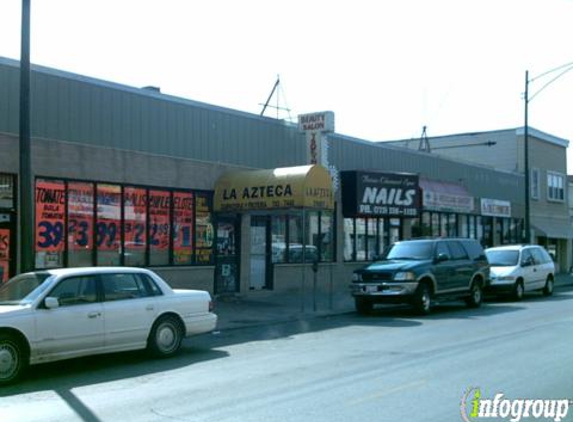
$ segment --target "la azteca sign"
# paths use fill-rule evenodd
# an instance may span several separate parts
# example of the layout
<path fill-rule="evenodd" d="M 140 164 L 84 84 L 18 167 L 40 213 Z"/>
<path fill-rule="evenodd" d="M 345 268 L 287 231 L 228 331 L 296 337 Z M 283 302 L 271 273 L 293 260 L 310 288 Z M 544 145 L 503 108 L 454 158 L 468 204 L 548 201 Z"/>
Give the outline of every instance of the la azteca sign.
<path fill-rule="evenodd" d="M 240 196 L 240 199 L 244 200 L 264 198 L 285 197 L 292 197 L 292 188 L 290 184 L 284 185 L 254 186 L 252 186 L 243 188 L 238 194 L 237 189 L 233 188 L 223 190 L 223 200 L 237 200 Z"/>

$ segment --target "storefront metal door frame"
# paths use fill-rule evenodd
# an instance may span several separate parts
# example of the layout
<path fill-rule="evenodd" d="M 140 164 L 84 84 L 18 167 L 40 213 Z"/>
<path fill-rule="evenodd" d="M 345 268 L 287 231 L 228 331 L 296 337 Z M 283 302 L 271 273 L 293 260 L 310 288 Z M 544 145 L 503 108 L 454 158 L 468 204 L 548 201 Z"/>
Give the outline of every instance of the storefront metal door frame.
<path fill-rule="evenodd" d="M 216 266 L 215 271 L 214 294 L 231 294 L 240 292 L 240 264 L 241 248 L 240 215 L 223 215 L 217 217 L 215 222 L 216 226 L 216 249 L 215 260 Z M 223 232 L 232 225 L 232 239 L 225 239 Z M 227 244 L 231 242 L 235 244 Z"/>
<path fill-rule="evenodd" d="M 271 233 L 270 225 L 271 221 L 270 215 L 259 215 L 255 214 L 251 215 L 250 232 L 249 252 L 250 258 L 250 267 L 249 290 L 272 289 L 273 284 L 272 275 L 271 254 L 272 250 Z"/>

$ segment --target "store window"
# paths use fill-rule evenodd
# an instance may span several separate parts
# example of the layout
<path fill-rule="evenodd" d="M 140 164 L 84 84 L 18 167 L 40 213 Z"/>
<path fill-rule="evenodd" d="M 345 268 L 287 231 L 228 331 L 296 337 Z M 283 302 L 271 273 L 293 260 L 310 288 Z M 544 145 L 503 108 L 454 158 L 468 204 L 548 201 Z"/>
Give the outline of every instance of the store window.
<path fill-rule="evenodd" d="M 540 173 L 539 169 L 536 168 L 532 168 L 530 174 L 530 178 L 531 198 L 534 199 L 539 199 L 540 195 Z"/>
<path fill-rule="evenodd" d="M 374 218 L 370 218 L 366 220 L 366 248 L 367 260 L 373 260 L 377 253 L 377 220 Z"/>
<path fill-rule="evenodd" d="M 214 261 L 213 247 L 214 241 L 214 231 L 212 217 L 212 196 L 210 195 L 196 193 L 196 262 L 202 264 L 212 264 Z"/>
<path fill-rule="evenodd" d="M 96 192 L 96 228 L 95 232 L 97 253 L 97 265 L 102 266 L 115 266 L 120 265 L 121 249 L 121 235 L 120 231 L 121 225 L 121 188 L 119 185 L 103 184 L 98 184 Z"/>
<path fill-rule="evenodd" d="M 388 235 L 387 225 L 387 220 L 383 218 L 378 218 L 378 247 L 377 251 L 378 255 L 382 255 L 385 251 L 389 244 Z"/>
<path fill-rule="evenodd" d="M 390 225 L 389 234 L 389 240 L 390 244 L 397 242 L 402 238 L 401 233 L 401 222 L 400 218 L 390 218 L 389 221 L 389 227 Z"/>
<path fill-rule="evenodd" d="M 324 262 L 331 262 L 334 260 L 335 250 L 335 229 L 333 212 L 329 211 L 324 211 L 320 213 L 320 233 L 318 243 L 320 254 L 320 260 Z"/>
<path fill-rule="evenodd" d="M 305 211 L 304 218 L 304 231 L 303 227 L 303 212 L 295 212 L 284 215 L 272 215 L 271 220 L 272 252 L 272 263 L 291 263 L 312 262 L 318 259 L 321 262 L 331 262 L 334 258 L 335 247 L 334 242 L 334 228 L 333 213 L 329 211 Z"/>
<path fill-rule="evenodd" d="M 344 261 L 365 261 L 372 260 L 383 253 L 391 243 L 396 242 L 402 238 L 402 222 L 400 218 L 344 218 Z"/>
<path fill-rule="evenodd" d="M 65 219 L 66 197 L 65 182 L 57 180 L 49 180 L 37 179 L 35 189 L 35 248 L 36 252 L 35 257 L 35 264 L 37 268 L 49 268 L 60 267 L 64 265 L 65 236 Z"/>
<path fill-rule="evenodd" d="M 272 263 L 283 263 L 287 261 L 287 215 L 280 215 L 278 216 L 273 216 L 271 220 L 272 246 Z"/>
<path fill-rule="evenodd" d="M 124 218 L 123 228 L 124 232 L 124 264 L 128 266 L 141 266 L 145 265 L 146 259 L 147 231 L 147 192 L 145 188 L 125 187 L 124 192 L 123 206 Z"/>
<path fill-rule="evenodd" d="M 458 216 L 458 228 L 459 236 L 465 238 L 469 237 L 468 219 L 467 215 L 462 214 Z"/>
<path fill-rule="evenodd" d="M 362 218 L 357 218 L 355 221 L 355 254 L 354 261 L 364 261 L 367 259 L 366 250 L 366 219 Z"/>
<path fill-rule="evenodd" d="M 547 172 L 547 184 L 548 188 L 547 197 L 548 200 L 553 201 L 563 202 L 565 198 L 564 189 L 565 184 L 564 179 L 564 175 L 552 172 Z"/>
<path fill-rule="evenodd" d="M 438 213 L 432 213 L 431 216 L 431 225 L 432 231 L 431 235 L 434 237 L 439 237 L 441 236 L 440 227 L 440 214 Z"/>
<path fill-rule="evenodd" d="M 451 237 L 455 237 L 458 235 L 457 228 L 457 215 L 452 213 L 448 214 L 447 215 L 447 236 Z"/>
<path fill-rule="evenodd" d="M 318 212 L 313 211 L 311 212 L 307 212 L 305 217 L 306 219 L 306 229 L 305 234 L 306 238 L 304 242 L 303 242 L 305 250 L 304 251 L 304 261 L 301 256 L 300 261 L 308 262 L 312 262 L 317 261 L 319 258 L 320 236 L 319 238 L 320 229 L 319 225 L 320 223 L 319 216 Z"/>
<path fill-rule="evenodd" d="M 159 189 L 80 181 L 67 181 L 38 178 L 36 182 L 35 195 L 35 254 L 36 268 L 74 267 L 96 265 L 125 265 L 132 266 L 213 264 L 214 233 L 212 223 L 212 193 Z"/>
<path fill-rule="evenodd" d="M 194 220 L 193 211 L 194 207 L 193 194 L 190 192 L 173 192 L 173 231 L 174 235 L 173 240 L 173 261 L 174 265 L 190 265 L 193 261 L 193 224 Z"/>
<path fill-rule="evenodd" d="M 94 186 L 92 183 L 72 182 L 68 184 L 67 194 L 68 202 L 68 240 L 67 244 L 68 252 L 68 266 L 72 267 L 81 266 L 91 266 L 93 261 L 94 244 L 93 240 L 94 234 Z"/>
<path fill-rule="evenodd" d="M 468 237 L 475 239 L 478 239 L 476 229 L 476 216 L 470 215 L 468 217 Z"/>
<path fill-rule="evenodd" d="M 149 251 L 150 257 L 149 259 L 150 265 L 169 265 L 169 255 L 171 232 L 170 225 L 171 194 L 169 191 L 157 190 L 149 190 L 149 242 L 150 246 Z"/>
<path fill-rule="evenodd" d="M 15 209 L 14 196 L 15 186 L 14 184 L 15 176 L 8 174 L 0 174 L 0 208 L 7 209 Z"/>

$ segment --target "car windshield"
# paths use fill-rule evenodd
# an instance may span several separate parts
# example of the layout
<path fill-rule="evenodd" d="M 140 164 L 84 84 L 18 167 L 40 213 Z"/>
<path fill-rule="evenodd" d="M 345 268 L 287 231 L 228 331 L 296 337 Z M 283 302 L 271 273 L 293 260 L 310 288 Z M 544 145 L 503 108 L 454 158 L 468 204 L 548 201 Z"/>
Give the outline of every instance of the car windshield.
<path fill-rule="evenodd" d="M 389 260 L 406 259 L 413 259 L 418 260 L 427 259 L 431 259 L 433 255 L 433 241 L 416 241 L 414 242 L 403 242 L 394 244 L 386 254 L 385 258 Z"/>
<path fill-rule="evenodd" d="M 22 305 L 30 303 L 36 299 L 45 289 L 48 284 L 43 282 L 51 275 L 47 273 L 26 273 L 14 277 L 5 284 L 0 287 L 0 305 Z"/>
<path fill-rule="evenodd" d="M 486 250 L 486 255 L 489 262 L 491 266 L 516 266 L 518 263 L 519 252 L 516 250 Z"/>

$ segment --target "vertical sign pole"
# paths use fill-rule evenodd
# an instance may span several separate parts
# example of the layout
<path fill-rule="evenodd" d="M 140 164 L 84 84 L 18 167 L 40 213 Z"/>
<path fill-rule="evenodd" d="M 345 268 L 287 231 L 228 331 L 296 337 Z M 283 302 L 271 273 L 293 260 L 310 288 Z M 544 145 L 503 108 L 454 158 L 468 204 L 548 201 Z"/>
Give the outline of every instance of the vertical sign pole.
<path fill-rule="evenodd" d="M 33 186 L 31 166 L 30 113 L 30 0 L 22 0 L 21 54 L 20 67 L 20 119 L 19 123 L 20 139 L 19 169 L 20 215 L 20 272 L 31 271 L 34 267 L 34 263 L 33 198 Z"/>

